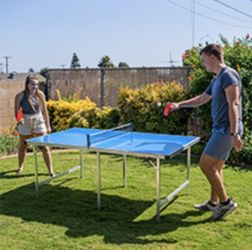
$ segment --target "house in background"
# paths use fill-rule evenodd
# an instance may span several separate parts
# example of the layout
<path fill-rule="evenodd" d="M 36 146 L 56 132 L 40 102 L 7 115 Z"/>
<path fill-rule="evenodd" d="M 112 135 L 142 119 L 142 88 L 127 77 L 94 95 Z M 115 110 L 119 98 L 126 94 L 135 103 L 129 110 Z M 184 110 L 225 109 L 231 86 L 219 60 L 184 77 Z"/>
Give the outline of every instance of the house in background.
<path fill-rule="evenodd" d="M 0 74 L 0 134 L 2 134 L 7 131 L 14 126 L 15 126 L 16 122 L 14 115 L 14 99 L 16 94 L 24 89 L 26 77 L 32 73 L 11 73 L 9 74 Z M 46 82 L 46 80 L 42 75 L 34 73 L 38 76 L 40 84 L 40 89 L 43 90 Z"/>

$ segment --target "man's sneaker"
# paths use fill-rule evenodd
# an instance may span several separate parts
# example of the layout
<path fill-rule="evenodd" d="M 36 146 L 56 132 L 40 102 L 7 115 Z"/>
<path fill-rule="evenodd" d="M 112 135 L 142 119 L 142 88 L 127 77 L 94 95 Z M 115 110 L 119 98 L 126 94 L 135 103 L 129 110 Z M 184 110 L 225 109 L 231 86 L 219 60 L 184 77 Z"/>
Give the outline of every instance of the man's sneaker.
<path fill-rule="evenodd" d="M 234 202 L 230 199 L 229 203 L 227 205 L 219 204 L 218 204 L 216 209 L 213 213 L 212 217 L 211 217 L 213 221 L 216 221 L 222 219 L 234 211 L 237 207 L 237 203 Z"/>
<path fill-rule="evenodd" d="M 200 204 L 195 204 L 194 207 L 195 208 L 201 211 L 208 212 L 206 211 L 210 211 L 214 212 L 217 206 L 216 204 L 215 206 L 213 205 L 208 201 L 204 202 L 206 203 Z"/>

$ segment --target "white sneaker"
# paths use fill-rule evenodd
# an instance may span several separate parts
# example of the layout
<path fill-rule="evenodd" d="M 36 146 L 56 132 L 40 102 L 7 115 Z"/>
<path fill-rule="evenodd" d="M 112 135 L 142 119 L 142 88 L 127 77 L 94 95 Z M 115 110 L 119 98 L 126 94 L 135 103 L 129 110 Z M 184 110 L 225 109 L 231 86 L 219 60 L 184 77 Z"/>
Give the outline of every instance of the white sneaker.
<path fill-rule="evenodd" d="M 194 207 L 195 208 L 201 211 L 208 212 L 206 211 L 210 211 L 214 212 L 217 206 L 217 205 L 215 206 L 211 205 L 209 201 L 204 202 L 206 203 L 200 204 L 195 204 Z"/>
<path fill-rule="evenodd" d="M 216 221 L 222 219 L 233 212 L 237 207 L 237 203 L 234 202 L 230 199 L 229 203 L 226 205 L 218 204 L 217 208 L 216 209 L 213 213 L 212 217 L 211 217 L 213 221 Z"/>

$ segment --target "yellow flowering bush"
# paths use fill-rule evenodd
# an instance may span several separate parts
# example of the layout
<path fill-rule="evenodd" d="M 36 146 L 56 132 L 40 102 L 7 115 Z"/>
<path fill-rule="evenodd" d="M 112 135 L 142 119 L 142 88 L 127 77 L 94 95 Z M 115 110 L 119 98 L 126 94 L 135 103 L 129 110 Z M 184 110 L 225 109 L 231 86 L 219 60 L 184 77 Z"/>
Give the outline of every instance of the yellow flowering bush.
<path fill-rule="evenodd" d="M 76 116 L 77 118 L 80 111 L 84 112 L 82 114 L 86 113 L 84 118 L 88 116 L 88 114 L 95 112 L 96 106 L 97 105 L 93 102 L 87 97 L 85 99 L 76 101 L 72 101 L 70 102 L 65 100 L 59 99 L 61 100 L 49 100 L 47 103 L 48 108 L 52 124 L 54 130 L 58 131 L 66 129 L 73 126 L 74 125 L 73 120 L 76 120 Z M 85 123 L 83 120 L 83 126 L 84 124 L 87 128 L 89 125 L 88 119 Z"/>
<path fill-rule="evenodd" d="M 54 131 L 59 131 L 73 127 L 89 127 L 106 128 L 110 128 L 117 125 L 119 121 L 119 117 L 118 112 L 115 108 L 108 107 L 104 107 L 103 109 L 98 108 L 95 103 L 91 101 L 87 96 L 84 100 L 63 100 L 60 97 L 59 100 L 49 100 L 47 103 L 48 108 L 52 125 Z"/>

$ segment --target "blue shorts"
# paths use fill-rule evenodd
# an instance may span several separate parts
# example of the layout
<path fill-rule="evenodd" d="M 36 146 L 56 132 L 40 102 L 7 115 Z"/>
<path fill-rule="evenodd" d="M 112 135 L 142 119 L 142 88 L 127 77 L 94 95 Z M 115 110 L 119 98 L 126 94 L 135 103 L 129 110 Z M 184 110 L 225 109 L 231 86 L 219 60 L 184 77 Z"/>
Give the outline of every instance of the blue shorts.
<path fill-rule="evenodd" d="M 204 153 L 216 159 L 221 160 L 227 160 L 228 157 L 232 148 L 230 132 L 229 129 L 223 128 L 219 128 L 221 129 L 213 129 L 212 134 L 203 152 Z M 243 133 L 243 126 L 241 125 L 238 133 L 241 137 Z"/>

